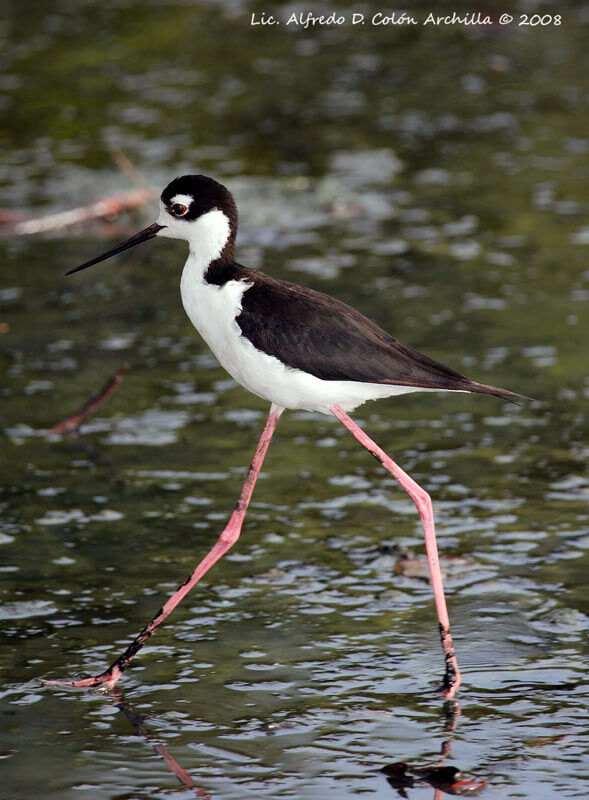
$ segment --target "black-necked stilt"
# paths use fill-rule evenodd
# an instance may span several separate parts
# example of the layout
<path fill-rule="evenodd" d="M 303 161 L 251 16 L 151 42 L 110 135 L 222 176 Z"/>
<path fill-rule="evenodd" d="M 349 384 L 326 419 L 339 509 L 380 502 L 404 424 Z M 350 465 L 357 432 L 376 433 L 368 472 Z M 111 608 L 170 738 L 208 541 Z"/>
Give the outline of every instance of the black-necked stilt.
<path fill-rule="evenodd" d="M 455 391 L 491 394 L 510 401 L 525 399 L 522 395 L 474 381 L 405 345 L 352 308 L 327 295 L 265 275 L 236 263 L 234 255 L 238 211 L 230 191 L 206 175 L 189 175 L 174 179 L 161 194 L 159 217 L 156 222 L 129 239 L 67 273 L 83 270 L 148 239 L 159 237 L 182 239 L 189 243 L 189 254 L 181 278 L 181 297 L 188 316 L 224 368 L 247 389 L 272 404 L 234 513 L 213 548 L 126 650 L 103 674 L 79 680 L 54 681 L 72 686 L 114 686 L 133 657 L 190 590 L 238 539 L 251 495 L 279 417 L 284 409 L 303 409 L 334 415 L 385 468 L 413 498 L 421 518 L 445 661 L 445 697 L 453 697 L 461 680 L 453 647 L 437 549 L 432 505 L 429 495 L 354 423 L 347 414 L 366 401 L 416 391 Z"/>

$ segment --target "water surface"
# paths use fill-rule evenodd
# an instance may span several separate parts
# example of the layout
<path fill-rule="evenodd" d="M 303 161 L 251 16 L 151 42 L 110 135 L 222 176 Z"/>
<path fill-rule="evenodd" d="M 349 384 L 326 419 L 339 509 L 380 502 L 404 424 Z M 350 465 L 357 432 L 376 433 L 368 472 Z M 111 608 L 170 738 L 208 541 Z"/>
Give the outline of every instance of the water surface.
<path fill-rule="evenodd" d="M 523 410 L 486 396 L 413 395 L 362 406 L 355 419 L 433 495 L 441 551 L 448 557 L 447 595 L 462 673 L 461 715 L 454 718 L 435 692 L 443 669 L 430 588 L 420 575 L 398 570 L 400 554 L 423 554 L 422 533 L 412 504 L 335 420 L 307 413 L 283 414 L 238 545 L 207 577 L 139 655 L 120 684 L 123 697 L 43 688 L 38 679 L 96 672 L 115 658 L 213 542 L 232 509 L 268 408 L 230 381 L 191 327 L 180 306 L 178 286 L 185 245 L 155 241 L 72 278 L 63 272 L 152 221 L 155 207 L 43 237 L 2 236 L 2 424 L 0 564 L 2 797 L 12 798 L 268 797 L 323 798 L 398 796 L 381 769 L 401 760 L 416 768 L 440 763 L 442 746 L 467 779 L 487 781 L 486 797 L 585 797 L 589 770 L 587 727 L 588 596 L 587 351 L 588 346 L 586 8 L 560 5 L 566 24 L 539 29 L 319 29 L 294 32 L 250 29 L 248 3 L 52 2 L 33 14 L 30 6 L 14 6 L 3 24 L 3 207 L 32 217 L 78 206 L 132 186 L 111 158 L 118 147 L 157 188 L 187 169 L 212 173 L 234 189 L 241 210 L 240 261 L 336 295 L 414 346 L 477 378 L 536 398 Z M 125 362 L 131 366 L 115 394 L 83 425 L 78 439 L 64 439 L 47 430 L 75 410 Z M 153 744 L 160 742 L 198 787 L 182 786 Z M 118 708 L 123 701 L 146 723 L 150 740 Z M 433 787 L 417 779 L 407 797 L 433 797 Z"/>

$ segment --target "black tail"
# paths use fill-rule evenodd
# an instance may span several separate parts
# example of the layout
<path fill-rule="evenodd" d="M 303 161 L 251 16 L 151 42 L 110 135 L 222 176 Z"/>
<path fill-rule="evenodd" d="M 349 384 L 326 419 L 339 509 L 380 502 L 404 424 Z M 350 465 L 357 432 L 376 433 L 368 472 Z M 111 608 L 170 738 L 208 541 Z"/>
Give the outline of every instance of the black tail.
<path fill-rule="evenodd" d="M 532 400 L 532 398 L 493 386 L 480 383 L 466 379 L 463 391 L 467 391 L 475 393 L 482 393 L 492 395 L 513 403 L 519 406 L 523 406 L 525 402 Z M 459 389 L 462 388 L 458 386 L 455 388 Z"/>

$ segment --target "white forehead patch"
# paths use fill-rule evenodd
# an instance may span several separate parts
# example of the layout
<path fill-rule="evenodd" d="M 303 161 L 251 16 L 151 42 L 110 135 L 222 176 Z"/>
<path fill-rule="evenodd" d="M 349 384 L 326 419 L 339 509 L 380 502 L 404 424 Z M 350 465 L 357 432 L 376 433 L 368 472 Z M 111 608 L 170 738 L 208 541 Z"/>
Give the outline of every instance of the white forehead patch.
<path fill-rule="evenodd" d="M 169 202 L 170 205 L 176 204 L 176 203 L 184 205 L 188 208 L 192 202 L 194 198 L 192 196 L 184 194 L 178 194 L 171 198 Z"/>

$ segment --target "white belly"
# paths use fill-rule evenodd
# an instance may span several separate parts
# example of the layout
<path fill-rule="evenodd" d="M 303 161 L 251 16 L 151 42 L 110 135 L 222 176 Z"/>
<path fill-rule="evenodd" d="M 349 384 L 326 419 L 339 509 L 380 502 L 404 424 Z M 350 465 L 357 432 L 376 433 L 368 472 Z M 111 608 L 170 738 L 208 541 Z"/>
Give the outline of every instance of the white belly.
<path fill-rule="evenodd" d="M 277 358 L 258 351 L 242 333 L 235 320 L 241 308 L 241 298 L 250 285 L 242 281 L 229 281 L 221 287 L 206 283 L 200 276 L 196 277 L 189 268 L 190 258 L 182 274 L 181 293 L 184 307 L 192 323 L 207 343 L 219 362 L 235 380 L 252 393 L 282 408 L 301 409 L 329 414 L 331 406 L 338 404 L 348 413 L 365 401 L 421 390 L 411 387 L 365 383 L 353 381 L 326 381 L 285 366 Z"/>

